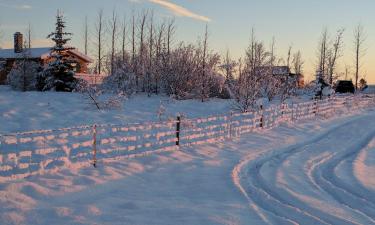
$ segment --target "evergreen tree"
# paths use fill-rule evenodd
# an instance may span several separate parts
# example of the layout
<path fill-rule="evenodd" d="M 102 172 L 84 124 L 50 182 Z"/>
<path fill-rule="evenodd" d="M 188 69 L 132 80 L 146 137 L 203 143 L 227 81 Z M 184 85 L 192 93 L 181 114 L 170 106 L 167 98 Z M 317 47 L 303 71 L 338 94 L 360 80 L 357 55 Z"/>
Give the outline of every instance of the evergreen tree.
<path fill-rule="evenodd" d="M 77 79 L 74 76 L 74 68 L 73 64 L 76 62 L 68 55 L 68 51 L 74 49 L 70 47 L 66 47 L 67 42 L 72 39 L 66 37 L 73 35 L 64 31 L 65 27 L 65 22 L 62 14 L 58 13 L 57 17 L 56 28 L 55 32 L 51 33 L 47 38 L 49 38 L 55 42 L 55 46 L 51 50 L 51 61 L 48 65 L 43 71 L 40 75 L 38 81 L 38 88 L 42 91 L 48 91 L 52 90 L 54 91 L 69 92 L 73 91 L 77 83 Z"/>

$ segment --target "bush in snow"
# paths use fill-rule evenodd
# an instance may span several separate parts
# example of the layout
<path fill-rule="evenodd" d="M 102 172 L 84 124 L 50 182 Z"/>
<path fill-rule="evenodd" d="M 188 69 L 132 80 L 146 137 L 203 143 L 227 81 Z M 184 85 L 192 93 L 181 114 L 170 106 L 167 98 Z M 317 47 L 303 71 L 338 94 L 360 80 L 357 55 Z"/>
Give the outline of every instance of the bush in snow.
<path fill-rule="evenodd" d="M 239 76 L 232 88 L 231 93 L 234 100 L 234 104 L 235 108 L 243 112 L 249 111 L 251 108 L 255 107 L 256 100 L 261 97 L 262 91 L 262 86 L 264 83 L 262 76 L 263 72 L 259 68 L 267 68 L 263 66 L 266 64 L 266 53 L 262 43 L 255 40 L 254 34 L 253 34 L 251 42 L 246 52 L 246 57 L 243 64 L 241 61 L 239 64 Z"/>
<path fill-rule="evenodd" d="M 367 87 L 368 89 L 367 81 L 366 80 L 362 78 L 361 80 L 360 78 L 359 85 L 359 89 L 362 91 L 366 89 Z"/>
<path fill-rule="evenodd" d="M 27 60 L 21 60 L 16 62 L 7 77 L 8 84 L 12 87 L 12 89 L 19 91 L 32 91 L 36 90 L 37 76 L 41 69 L 40 64 L 33 61 Z"/>
<path fill-rule="evenodd" d="M 166 109 L 163 103 L 163 101 L 160 101 L 160 104 L 157 112 L 157 116 L 160 121 L 162 121 L 165 115 L 166 111 Z"/>
<path fill-rule="evenodd" d="M 82 80 L 79 80 L 78 85 L 77 83 L 76 88 L 74 91 L 81 93 L 88 102 L 89 105 L 94 105 L 96 109 L 101 110 L 105 110 L 118 109 L 122 108 L 124 100 L 126 100 L 126 94 L 122 92 L 117 92 L 119 93 L 113 94 L 113 93 L 105 95 L 103 91 L 100 87 L 101 86 L 94 85 L 90 85 L 86 82 Z"/>
<path fill-rule="evenodd" d="M 111 75 L 110 75 L 104 79 L 102 86 L 103 90 L 111 92 L 121 93 L 125 93 L 128 95 L 130 95 L 136 92 L 136 77 L 135 73 L 131 71 L 130 66 L 124 62 L 122 63 L 118 63 Z"/>
<path fill-rule="evenodd" d="M 322 73 L 318 71 L 316 76 L 317 78 L 314 83 L 315 97 L 322 99 L 325 94 L 332 92 L 328 90 L 330 88 L 326 81 L 324 79 L 323 73 Z"/>

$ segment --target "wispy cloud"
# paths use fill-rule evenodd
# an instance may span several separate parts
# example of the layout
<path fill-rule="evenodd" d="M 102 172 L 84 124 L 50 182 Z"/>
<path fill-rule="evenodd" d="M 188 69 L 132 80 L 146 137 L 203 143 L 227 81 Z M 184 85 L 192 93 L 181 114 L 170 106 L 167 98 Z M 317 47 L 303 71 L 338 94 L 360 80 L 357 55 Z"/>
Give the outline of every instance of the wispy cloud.
<path fill-rule="evenodd" d="M 148 0 L 151 2 L 155 4 L 161 5 L 163 7 L 169 10 L 175 14 L 175 15 L 180 16 L 187 17 L 202 21 L 209 22 L 211 21 L 211 19 L 205 16 L 199 15 L 183 7 L 169 1 L 165 0 Z"/>
<path fill-rule="evenodd" d="M 3 7 L 14 9 L 19 10 L 31 10 L 32 8 L 32 6 L 31 5 L 23 4 L 12 4 L 0 3 L 0 6 Z"/>
<path fill-rule="evenodd" d="M 13 6 L 17 9 L 22 10 L 29 10 L 33 8 L 31 7 L 33 6 L 29 5 L 23 4 L 25 5 L 17 5 Z"/>

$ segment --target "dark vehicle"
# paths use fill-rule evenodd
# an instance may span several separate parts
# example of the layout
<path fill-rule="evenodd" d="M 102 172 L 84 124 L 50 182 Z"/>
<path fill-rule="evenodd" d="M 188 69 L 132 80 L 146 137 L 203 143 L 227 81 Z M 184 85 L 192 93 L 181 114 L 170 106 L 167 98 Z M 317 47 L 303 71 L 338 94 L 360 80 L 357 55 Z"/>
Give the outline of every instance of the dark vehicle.
<path fill-rule="evenodd" d="M 353 93 L 355 92 L 355 88 L 352 82 L 353 81 L 351 81 L 342 80 L 337 82 L 336 87 L 335 89 L 336 93 Z"/>

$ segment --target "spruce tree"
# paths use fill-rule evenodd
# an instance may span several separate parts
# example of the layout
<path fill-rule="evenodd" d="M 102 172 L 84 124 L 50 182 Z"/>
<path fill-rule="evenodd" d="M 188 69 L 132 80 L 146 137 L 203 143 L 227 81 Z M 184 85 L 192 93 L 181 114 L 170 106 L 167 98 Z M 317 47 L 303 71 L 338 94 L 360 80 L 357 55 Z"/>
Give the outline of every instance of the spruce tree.
<path fill-rule="evenodd" d="M 38 82 L 38 88 L 42 91 L 48 91 L 69 92 L 73 91 L 77 83 L 77 79 L 75 78 L 74 65 L 75 61 L 68 55 L 68 51 L 74 49 L 70 47 L 66 47 L 66 45 L 71 39 L 67 37 L 73 35 L 64 31 L 65 27 L 65 22 L 62 14 L 58 13 L 57 17 L 56 28 L 55 32 L 52 32 L 47 38 L 51 39 L 56 45 L 51 49 L 51 60 L 47 67 L 43 70 L 39 77 Z"/>

